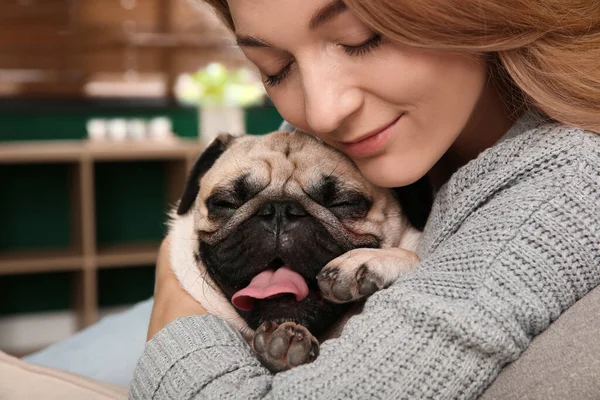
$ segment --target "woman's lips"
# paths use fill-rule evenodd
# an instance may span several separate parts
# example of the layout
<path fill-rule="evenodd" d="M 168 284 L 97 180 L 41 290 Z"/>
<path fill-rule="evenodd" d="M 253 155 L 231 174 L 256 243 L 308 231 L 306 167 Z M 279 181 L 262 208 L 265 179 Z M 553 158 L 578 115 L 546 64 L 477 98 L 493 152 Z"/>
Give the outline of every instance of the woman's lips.
<path fill-rule="evenodd" d="M 367 134 L 362 138 L 352 142 L 340 142 L 340 146 L 342 151 L 349 156 L 358 158 L 361 157 L 366 157 L 372 155 L 380 150 L 388 141 L 391 136 L 392 131 L 398 121 L 403 116 L 400 115 L 386 126 L 374 132 Z"/>

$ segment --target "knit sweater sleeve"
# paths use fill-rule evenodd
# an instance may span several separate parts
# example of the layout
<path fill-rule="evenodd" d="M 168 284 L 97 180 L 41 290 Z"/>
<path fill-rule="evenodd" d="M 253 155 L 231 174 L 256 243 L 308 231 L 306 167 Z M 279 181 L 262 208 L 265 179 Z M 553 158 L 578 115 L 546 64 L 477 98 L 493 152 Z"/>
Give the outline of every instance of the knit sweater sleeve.
<path fill-rule="evenodd" d="M 560 149 L 526 162 L 545 173 L 533 171 L 516 173 L 489 190 L 484 199 L 453 209 L 440 198 L 431 222 L 437 226 L 435 235 L 429 235 L 425 256 L 417 268 L 390 287 L 375 294 L 366 302 L 363 312 L 350 319 L 340 338 L 323 343 L 320 356 L 311 364 L 273 375 L 260 365 L 243 339 L 221 319 L 211 316 L 184 317 L 168 325 L 149 342 L 138 364 L 130 393 L 132 399 L 200 398 L 273 399 L 320 398 L 324 399 L 405 398 L 475 398 L 484 391 L 505 364 L 517 358 L 535 335 L 541 332 L 566 309 L 600 282 L 600 153 L 596 139 L 583 143 L 589 151 L 575 153 Z M 477 182 L 471 182 L 473 191 L 477 191 Z M 458 176 L 454 183 L 465 185 Z"/>

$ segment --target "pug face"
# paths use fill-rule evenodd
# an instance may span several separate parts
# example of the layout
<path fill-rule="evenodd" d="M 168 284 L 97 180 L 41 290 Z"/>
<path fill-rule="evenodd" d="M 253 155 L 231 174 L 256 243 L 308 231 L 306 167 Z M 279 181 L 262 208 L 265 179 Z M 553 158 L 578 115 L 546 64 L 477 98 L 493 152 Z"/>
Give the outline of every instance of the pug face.
<path fill-rule="evenodd" d="M 292 321 L 304 326 L 317 336 L 326 331 L 347 309 L 348 305 L 327 302 L 320 294 L 316 276 L 329 261 L 353 249 L 397 247 L 404 232 L 408 227 L 397 198 L 392 191 L 374 186 L 365 180 L 351 161 L 342 154 L 307 135 L 299 133 L 276 132 L 265 136 L 219 137 L 200 157 L 191 173 L 172 224 L 177 229 L 178 220 L 186 220 L 173 235 L 178 242 L 173 251 L 191 252 L 193 260 L 172 257 L 173 268 L 187 290 L 207 308 L 215 306 L 215 297 L 189 287 L 192 282 L 204 281 L 226 301 L 219 304 L 227 308 L 239 293 L 256 293 L 260 284 L 254 282 L 276 274 L 285 275 L 290 278 L 279 283 L 273 293 L 245 297 L 244 304 L 234 310 L 252 331 L 266 321 L 281 322 Z M 297 284 L 297 288 L 285 289 L 290 284 Z M 189 279 L 190 268 L 195 279 Z"/>

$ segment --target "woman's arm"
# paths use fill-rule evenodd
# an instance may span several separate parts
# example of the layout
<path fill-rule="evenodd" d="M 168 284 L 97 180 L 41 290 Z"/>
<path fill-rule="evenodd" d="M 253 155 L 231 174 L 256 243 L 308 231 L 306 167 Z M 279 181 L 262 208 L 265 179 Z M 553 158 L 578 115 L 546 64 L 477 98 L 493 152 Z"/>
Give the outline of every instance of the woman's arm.
<path fill-rule="evenodd" d="M 349 321 L 341 337 L 324 343 L 319 358 L 311 363 L 274 376 L 259 364 L 242 338 L 217 317 L 207 316 L 181 318 L 167 326 L 150 341 L 138 365 L 130 396 L 135 399 L 190 398 L 288 399 L 301 398 L 474 398 L 486 388 L 505 364 L 517 358 L 534 336 L 542 331 L 565 310 L 600 282 L 600 182 L 599 173 L 600 155 L 593 160 L 582 158 L 557 166 L 555 181 L 536 182 L 536 173 L 518 183 L 507 182 L 503 191 L 494 195 L 453 228 L 442 228 L 447 234 L 415 271 L 387 289 L 375 294 L 367 301 L 363 312 Z"/>
<path fill-rule="evenodd" d="M 154 300 L 147 335 L 147 340 L 149 340 L 168 323 L 174 320 L 178 317 L 207 314 L 207 312 L 202 305 L 192 298 L 193 297 L 182 288 L 180 283 L 170 266 L 169 258 L 170 244 L 169 236 L 163 240 L 159 252 L 156 267 L 156 272 L 154 292 Z"/>

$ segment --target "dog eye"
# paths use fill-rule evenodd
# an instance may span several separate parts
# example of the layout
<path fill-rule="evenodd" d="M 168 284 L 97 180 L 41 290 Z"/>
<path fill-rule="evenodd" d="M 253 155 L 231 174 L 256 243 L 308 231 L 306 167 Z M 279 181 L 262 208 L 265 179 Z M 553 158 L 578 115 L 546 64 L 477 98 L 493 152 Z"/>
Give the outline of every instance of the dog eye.
<path fill-rule="evenodd" d="M 359 206 L 363 206 L 367 204 L 370 204 L 370 200 L 362 194 L 357 194 L 351 193 L 349 194 L 344 194 L 336 196 L 338 198 L 334 198 L 328 206 L 329 207 L 346 207 Z"/>
<path fill-rule="evenodd" d="M 335 202 L 335 203 L 330 205 L 329 207 L 332 208 L 346 207 L 350 207 L 358 204 L 355 202 L 345 201 L 341 201 L 339 202 Z"/>
<path fill-rule="evenodd" d="M 206 204 L 209 211 L 215 211 L 219 209 L 223 210 L 224 209 L 230 210 L 234 210 L 238 208 L 234 203 L 225 199 L 217 198 L 212 198 L 212 197 L 208 199 L 207 200 Z"/>
<path fill-rule="evenodd" d="M 345 217 L 355 218 L 362 217 L 368 212 L 371 207 L 372 203 L 368 198 L 362 195 L 350 195 L 342 198 L 336 199 L 330 204 L 329 203 L 328 208 L 335 212 L 336 211 L 340 212 Z"/>

